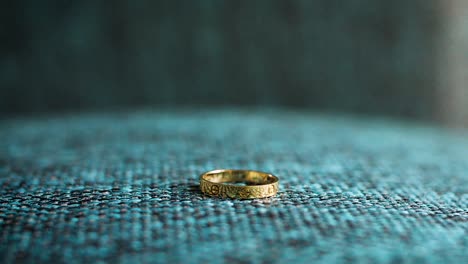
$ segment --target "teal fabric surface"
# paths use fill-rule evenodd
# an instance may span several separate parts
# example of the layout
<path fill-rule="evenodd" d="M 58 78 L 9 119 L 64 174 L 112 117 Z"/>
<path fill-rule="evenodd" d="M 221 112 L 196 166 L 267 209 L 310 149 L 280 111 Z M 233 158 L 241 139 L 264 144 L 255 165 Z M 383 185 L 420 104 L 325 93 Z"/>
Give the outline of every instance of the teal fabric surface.
<path fill-rule="evenodd" d="M 396 121 L 294 112 L 241 110 L 146 111 L 43 117 L 32 119 L 3 120 L 0 125 L 0 262 L 59 263 L 107 262 L 132 263 L 336 263 L 340 262 L 379 263 L 464 263 L 468 258 L 468 134 Z M 218 168 L 244 168 L 270 172 L 280 177 L 280 193 L 273 198 L 244 201 L 203 197 L 198 188 L 198 177 L 202 172 Z"/>

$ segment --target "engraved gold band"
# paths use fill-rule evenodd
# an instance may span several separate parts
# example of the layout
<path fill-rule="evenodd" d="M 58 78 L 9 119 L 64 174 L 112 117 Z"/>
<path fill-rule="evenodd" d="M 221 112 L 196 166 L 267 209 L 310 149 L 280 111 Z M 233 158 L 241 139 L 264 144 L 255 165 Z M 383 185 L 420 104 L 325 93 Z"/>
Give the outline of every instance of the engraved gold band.
<path fill-rule="evenodd" d="M 278 178 L 271 174 L 259 171 L 245 170 L 214 170 L 202 174 L 200 178 L 200 187 L 202 192 L 207 195 L 225 198 L 247 199 L 251 199 L 269 197 L 275 195 L 278 191 Z M 235 185 L 243 182 L 246 185 Z"/>

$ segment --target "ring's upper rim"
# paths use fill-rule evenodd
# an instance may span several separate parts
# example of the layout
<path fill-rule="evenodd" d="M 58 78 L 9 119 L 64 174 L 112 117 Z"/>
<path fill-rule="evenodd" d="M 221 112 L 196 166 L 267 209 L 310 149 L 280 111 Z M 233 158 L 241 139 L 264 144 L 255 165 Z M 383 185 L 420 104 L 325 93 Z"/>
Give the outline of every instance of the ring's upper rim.
<path fill-rule="evenodd" d="M 251 186 L 235 186 L 235 185 L 232 187 L 239 187 L 243 188 L 247 187 L 266 186 L 274 184 L 279 182 L 279 181 L 278 177 L 270 173 L 265 172 L 256 170 L 235 169 L 216 169 L 214 170 L 208 171 L 204 173 L 200 176 L 200 180 L 201 180 L 215 184 L 217 184 L 230 185 L 224 182 L 214 182 L 209 180 L 204 177 L 208 175 L 209 174 L 219 174 L 225 172 L 255 172 L 260 174 L 264 174 L 274 179 L 270 182 L 262 184 L 258 184 Z"/>

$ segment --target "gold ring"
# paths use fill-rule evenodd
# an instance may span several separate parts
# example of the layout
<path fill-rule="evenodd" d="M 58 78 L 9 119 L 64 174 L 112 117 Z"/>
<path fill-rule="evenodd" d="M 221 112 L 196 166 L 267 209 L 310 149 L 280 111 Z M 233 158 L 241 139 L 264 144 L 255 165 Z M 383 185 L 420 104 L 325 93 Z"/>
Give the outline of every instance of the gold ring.
<path fill-rule="evenodd" d="M 200 187 L 202 192 L 207 195 L 225 198 L 248 199 L 263 198 L 273 196 L 278 193 L 278 184 L 279 182 L 277 177 L 271 174 L 259 171 L 245 170 L 214 170 L 202 174 L 200 178 Z"/>

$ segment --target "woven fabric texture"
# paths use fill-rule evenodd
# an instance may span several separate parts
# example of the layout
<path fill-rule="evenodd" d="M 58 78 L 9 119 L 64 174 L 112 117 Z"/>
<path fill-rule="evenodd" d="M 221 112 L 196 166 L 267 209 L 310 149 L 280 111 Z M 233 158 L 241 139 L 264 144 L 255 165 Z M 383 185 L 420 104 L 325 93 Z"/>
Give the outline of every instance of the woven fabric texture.
<path fill-rule="evenodd" d="M 398 121 L 293 112 L 242 110 L 231 109 L 216 111 L 147 111 L 43 117 L 32 119 L 3 120 L 0 125 L 0 262 L 63 263 L 218 263 L 329 263 L 340 262 L 381 263 L 464 263 L 468 258 L 468 134 Z M 273 173 L 280 178 L 280 192 L 276 197 L 256 200 L 234 200 L 204 197 L 198 189 L 198 177 L 202 172 L 217 168 L 255 169 Z"/>

